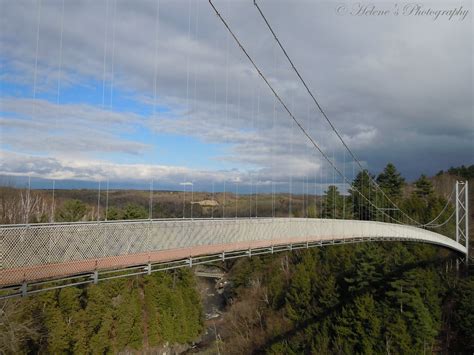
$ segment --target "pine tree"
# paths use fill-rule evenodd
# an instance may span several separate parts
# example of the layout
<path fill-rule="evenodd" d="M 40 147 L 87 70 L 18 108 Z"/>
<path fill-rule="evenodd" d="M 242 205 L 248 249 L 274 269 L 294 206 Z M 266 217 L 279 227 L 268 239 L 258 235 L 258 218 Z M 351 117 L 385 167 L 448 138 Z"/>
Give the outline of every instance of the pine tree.
<path fill-rule="evenodd" d="M 408 354 L 412 353 L 413 349 L 411 347 L 411 338 L 408 332 L 407 326 L 405 322 L 400 313 L 396 312 L 394 316 L 386 321 L 385 342 L 385 353 L 390 354 Z"/>
<path fill-rule="evenodd" d="M 107 212 L 107 219 L 110 220 L 118 220 L 123 219 L 123 212 L 117 208 L 115 207 L 110 207 Z"/>
<path fill-rule="evenodd" d="M 123 212 L 122 219 L 128 220 L 137 219 L 144 219 L 148 218 L 148 213 L 145 209 L 144 207 L 134 204 L 128 204 Z"/>
<path fill-rule="evenodd" d="M 349 292 L 355 293 L 361 290 L 366 290 L 369 292 L 375 291 L 373 284 L 377 282 L 382 278 L 383 266 L 383 260 L 381 256 L 380 249 L 377 245 L 371 244 L 364 244 L 359 250 L 356 256 L 353 264 L 353 268 L 345 279 L 347 283 Z"/>
<path fill-rule="evenodd" d="M 337 187 L 333 185 L 330 185 L 325 193 L 322 210 L 322 214 L 323 218 L 342 219 L 347 219 L 352 218 L 352 208 L 349 197 L 341 195 Z M 314 206 L 314 214 L 316 210 Z"/>
<path fill-rule="evenodd" d="M 397 170 L 395 166 L 391 163 L 388 163 L 383 172 L 379 174 L 377 178 L 377 182 L 379 185 L 390 198 L 391 199 L 399 199 L 402 194 L 402 190 L 405 183 L 405 180 Z"/>
<path fill-rule="evenodd" d="M 422 198 L 426 198 L 430 196 L 434 193 L 432 182 L 423 174 L 422 174 L 419 179 L 415 182 L 415 192 L 418 197 Z"/>
<path fill-rule="evenodd" d="M 87 211 L 87 206 L 82 202 L 78 200 L 67 200 L 59 210 L 56 217 L 56 221 L 67 222 L 74 222 L 79 221 L 83 219 Z"/>
<path fill-rule="evenodd" d="M 376 194 L 375 189 L 371 180 L 373 178 L 367 170 L 365 170 L 358 173 L 352 184 L 351 189 L 349 190 L 351 197 L 353 213 L 355 219 L 366 220 L 374 220 L 376 217 L 375 210 L 373 206 L 375 205 Z"/>

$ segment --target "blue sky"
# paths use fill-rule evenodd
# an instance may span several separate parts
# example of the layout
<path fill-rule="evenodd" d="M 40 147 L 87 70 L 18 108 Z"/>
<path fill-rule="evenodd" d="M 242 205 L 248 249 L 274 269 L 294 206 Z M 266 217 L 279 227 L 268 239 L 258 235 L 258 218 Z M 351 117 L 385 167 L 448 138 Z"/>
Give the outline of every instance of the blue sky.
<path fill-rule="evenodd" d="M 118 164 L 138 162 L 144 164 L 169 165 L 180 165 L 198 169 L 219 169 L 232 167 L 215 159 L 226 149 L 226 144 L 218 143 L 205 143 L 193 136 L 155 132 L 145 122 L 155 117 L 172 115 L 172 109 L 164 105 L 143 103 L 139 98 L 140 92 L 124 92 L 119 88 L 112 88 L 109 82 L 105 84 L 101 81 L 86 78 L 82 84 L 61 87 L 58 98 L 57 88 L 52 85 L 36 93 L 36 99 L 47 101 L 52 104 L 69 105 L 85 104 L 95 106 L 104 110 L 125 114 L 136 114 L 143 118 L 143 124 L 135 126 L 128 130 L 119 133 L 118 138 L 128 141 L 138 141 L 148 146 L 139 156 L 122 154 L 113 152 L 101 153 L 95 153 L 94 158 L 107 160 Z M 2 82 L 1 93 L 3 98 L 33 98 L 33 90 L 31 83 L 23 84 L 12 81 L 6 80 Z M 22 115 L 14 111 L 5 110 L 0 107 L 0 116 L 21 120 L 35 120 L 29 115 Z M 7 65 L 3 65 L 4 70 L 8 72 L 15 72 Z M 4 143 L 3 149 L 12 149 Z M 8 135 L 8 127 L 4 129 Z M 22 153 L 29 153 L 27 150 Z"/>

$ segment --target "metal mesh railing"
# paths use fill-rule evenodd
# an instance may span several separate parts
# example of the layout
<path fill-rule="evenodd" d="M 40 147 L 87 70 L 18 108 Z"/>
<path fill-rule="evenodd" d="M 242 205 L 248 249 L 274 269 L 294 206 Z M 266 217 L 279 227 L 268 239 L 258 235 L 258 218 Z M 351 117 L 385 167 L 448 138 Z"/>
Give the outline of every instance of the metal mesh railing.
<path fill-rule="evenodd" d="M 75 274 L 100 269 L 142 264 L 148 262 L 173 260 L 185 257 L 242 249 L 296 242 L 351 238 L 398 238 L 439 244 L 464 253 L 466 248 L 447 237 L 425 230 L 407 226 L 376 222 L 348 220 L 313 219 L 295 218 L 256 218 L 248 219 L 149 220 L 52 224 L 14 225 L 0 225 L 1 265 L 0 285 L 4 285 L 53 277 Z"/>

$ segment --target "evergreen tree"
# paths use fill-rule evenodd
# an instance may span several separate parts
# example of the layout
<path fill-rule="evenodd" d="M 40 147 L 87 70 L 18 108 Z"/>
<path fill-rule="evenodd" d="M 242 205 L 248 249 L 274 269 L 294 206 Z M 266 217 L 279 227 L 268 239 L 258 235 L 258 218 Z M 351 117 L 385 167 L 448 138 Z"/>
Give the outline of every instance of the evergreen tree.
<path fill-rule="evenodd" d="M 87 211 L 87 205 L 82 202 L 78 200 L 67 200 L 59 210 L 56 217 L 56 221 L 67 222 L 74 222 L 79 221 L 83 219 Z"/>
<path fill-rule="evenodd" d="M 405 183 L 405 180 L 397 170 L 395 166 L 391 163 L 388 163 L 383 172 L 379 174 L 377 178 L 377 182 L 379 185 L 390 198 L 391 199 L 399 199 L 402 194 L 402 190 Z"/>
<path fill-rule="evenodd" d="M 381 255 L 380 248 L 374 244 L 364 244 L 358 251 L 355 258 L 352 269 L 349 274 L 345 279 L 347 283 L 349 292 L 357 292 L 361 290 L 366 290 L 366 292 L 372 292 L 376 289 L 371 286 L 382 279 L 382 273 L 383 261 L 380 255 Z"/>
<path fill-rule="evenodd" d="M 128 204 L 123 212 L 122 219 L 128 220 L 137 219 L 144 219 L 148 218 L 148 213 L 144 207 L 134 204 Z"/>
<path fill-rule="evenodd" d="M 404 320 L 399 312 L 395 312 L 393 318 L 386 320 L 385 341 L 384 347 L 385 349 L 385 353 L 390 354 L 409 354 L 413 352 L 413 350 L 411 347 L 411 337 L 408 331 L 406 324 Z"/>
<path fill-rule="evenodd" d="M 107 212 L 107 219 L 110 220 L 118 220 L 123 219 L 123 212 L 119 209 L 115 207 L 110 207 Z"/>
<path fill-rule="evenodd" d="M 367 170 L 365 170 L 358 173 L 352 184 L 351 190 L 349 190 L 351 197 L 353 213 L 355 219 L 366 220 L 374 220 L 376 216 L 374 209 L 376 194 L 375 189 L 371 181 L 373 178 Z"/>
<path fill-rule="evenodd" d="M 422 198 L 426 198 L 432 195 L 434 191 L 432 183 L 423 173 L 415 183 L 415 192 L 418 197 Z"/>
<path fill-rule="evenodd" d="M 333 185 L 330 185 L 325 193 L 323 209 L 323 217 L 326 218 L 338 219 L 342 219 L 344 214 L 345 214 L 346 210 L 344 206 L 344 198 L 340 194 L 337 187 Z"/>
<path fill-rule="evenodd" d="M 474 325 L 474 276 L 471 275 L 470 277 L 460 283 L 459 288 L 456 294 L 457 302 L 455 313 L 456 326 L 459 330 L 462 336 L 461 341 L 465 351 L 470 352 L 474 352 L 474 331 L 473 333 Z"/>

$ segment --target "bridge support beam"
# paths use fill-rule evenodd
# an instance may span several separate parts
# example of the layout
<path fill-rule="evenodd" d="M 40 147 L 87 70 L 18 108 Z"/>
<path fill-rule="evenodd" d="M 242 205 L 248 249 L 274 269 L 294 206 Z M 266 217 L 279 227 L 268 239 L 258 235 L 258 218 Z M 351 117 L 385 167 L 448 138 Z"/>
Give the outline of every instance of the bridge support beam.
<path fill-rule="evenodd" d="M 466 249 L 466 266 L 469 262 L 469 229 L 468 222 L 469 224 L 468 201 L 468 181 L 456 181 L 456 186 L 455 190 L 456 194 L 456 208 L 455 212 L 456 218 L 456 242 L 465 245 Z"/>

